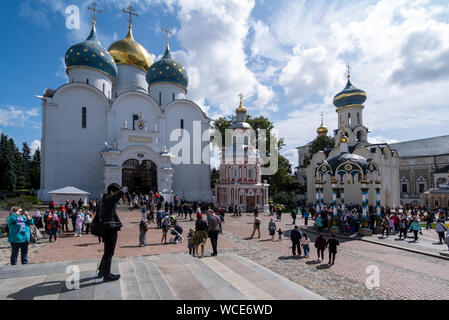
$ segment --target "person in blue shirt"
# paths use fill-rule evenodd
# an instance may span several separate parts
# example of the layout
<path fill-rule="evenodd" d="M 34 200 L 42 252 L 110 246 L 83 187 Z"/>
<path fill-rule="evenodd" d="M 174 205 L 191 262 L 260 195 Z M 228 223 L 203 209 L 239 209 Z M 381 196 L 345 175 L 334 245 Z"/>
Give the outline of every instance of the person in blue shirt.
<path fill-rule="evenodd" d="M 418 233 L 419 231 L 421 235 L 422 234 L 421 230 L 422 230 L 420 223 L 418 222 L 416 217 L 414 217 L 412 222 L 411 223 L 409 227 L 410 231 L 412 231 L 414 235 L 414 242 L 417 242 L 418 238 Z"/>
<path fill-rule="evenodd" d="M 316 219 L 315 223 L 317 227 L 319 233 L 320 231 L 321 233 L 323 226 L 323 220 L 321 216 L 321 215 L 320 213 Z"/>
<path fill-rule="evenodd" d="M 6 220 L 9 230 L 9 236 L 8 241 L 11 245 L 11 256 L 10 261 L 11 265 L 16 265 L 18 256 L 20 249 L 21 257 L 21 264 L 28 264 L 28 247 L 31 237 L 30 230 L 29 226 L 34 224 L 34 222 L 27 211 L 23 211 L 20 207 L 15 207 L 12 209 L 13 213 Z"/>

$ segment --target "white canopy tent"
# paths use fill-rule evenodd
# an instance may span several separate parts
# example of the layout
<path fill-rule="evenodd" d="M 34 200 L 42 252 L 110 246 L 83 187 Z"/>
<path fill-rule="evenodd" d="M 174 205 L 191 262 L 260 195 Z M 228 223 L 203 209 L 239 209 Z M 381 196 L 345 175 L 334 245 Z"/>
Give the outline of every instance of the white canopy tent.
<path fill-rule="evenodd" d="M 73 201 L 71 200 L 79 201 L 81 198 L 85 206 L 86 204 L 87 206 L 88 202 L 90 193 L 85 191 L 83 191 L 74 187 L 69 186 L 58 190 L 55 190 L 48 193 L 51 194 L 52 201 L 54 201 L 56 205 L 60 205 L 65 204 L 67 200 Z"/>

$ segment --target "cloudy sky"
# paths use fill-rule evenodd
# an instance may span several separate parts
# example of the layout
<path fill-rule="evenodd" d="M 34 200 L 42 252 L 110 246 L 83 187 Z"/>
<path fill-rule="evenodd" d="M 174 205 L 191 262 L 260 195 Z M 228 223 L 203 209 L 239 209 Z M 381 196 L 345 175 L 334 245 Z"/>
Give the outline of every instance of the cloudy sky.
<path fill-rule="evenodd" d="M 159 28 L 167 24 L 174 34 L 170 42 L 174 57 L 186 67 L 190 77 L 188 98 L 206 107 L 211 118 L 232 114 L 238 104 L 238 93 L 244 93 L 246 106 L 250 114 L 268 116 L 276 125 L 280 137 L 285 138 L 287 145 L 283 153 L 297 166 L 295 148 L 313 140 L 323 112 L 326 125 L 332 130 L 337 127 L 337 118 L 332 102 L 333 96 L 344 88 L 347 61 L 352 65 L 352 83 L 367 92 L 368 98 L 364 112 L 364 121 L 371 131 L 369 138 L 371 142 L 389 142 L 410 140 L 449 134 L 447 123 L 449 108 L 449 4 L 447 0 L 308 0 L 140 0 L 134 2 L 140 15 L 134 25 L 134 36 L 155 58 L 160 57 L 164 49 L 164 36 Z M 42 94 L 45 88 L 57 88 L 66 81 L 63 59 L 66 50 L 73 44 L 87 38 L 90 26 L 90 15 L 85 9 L 91 1 L 63 0 L 23 0 L 4 3 L 0 16 L 4 24 L 0 31 L 3 41 L 0 104 L 0 129 L 19 142 L 25 141 L 37 148 L 41 134 L 41 111 L 35 95 Z M 97 28 L 104 48 L 126 35 L 127 21 L 119 11 L 130 3 L 126 0 L 96 0 L 104 12 L 97 20 Z M 66 7 L 77 4 L 81 10 L 80 30 L 67 30 L 66 25 Z"/>

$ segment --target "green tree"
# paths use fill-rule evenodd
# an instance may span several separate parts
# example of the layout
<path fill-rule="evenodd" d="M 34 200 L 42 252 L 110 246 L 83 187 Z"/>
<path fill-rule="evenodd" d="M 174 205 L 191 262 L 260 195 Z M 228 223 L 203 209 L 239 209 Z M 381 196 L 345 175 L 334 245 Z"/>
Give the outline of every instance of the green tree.
<path fill-rule="evenodd" d="M 31 185 L 30 169 L 31 163 L 31 150 L 25 141 L 22 146 L 21 159 L 19 167 L 20 167 L 19 184 L 23 189 L 29 188 Z"/>
<path fill-rule="evenodd" d="M 287 158 L 281 155 L 280 153 L 285 144 L 284 140 L 281 138 L 277 140 L 278 162 L 278 170 L 274 175 L 266 176 L 262 176 L 262 181 L 266 180 L 270 185 L 269 191 L 272 196 L 284 192 L 289 194 L 297 192 L 291 189 L 297 187 L 291 183 L 293 183 L 292 172 L 292 168 Z M 266 150 L 270 150 L 270 141 L 275 138 L 272 134 L 273 124 L 268 118 L 261 116 L 253 118 L 251 115 L 247 115 L 246 121 L 256 133 L 256 138 L 258 138 L 259 134 L 258 130 L 262 129 L 266 130 L 267 143 Z M 225 139 L 225 131 L 231 127 L 235 120 L 235 116 L 228 116 L 227 118 L 219 117 L 214 124 L 214 128 L 218 129 L 222 136 L 222 145 L 224 145 Z M 260 145 L 255 146 L 260 150 Z M 264 166 L 269 166 L 269 163 Z"/>
<path fill-rule="evenodd" d="M 40 150 L 39 148 L 35 151 L 30 167 L 30 179 L 31 187 L 34 189 L 40 189 L 40 161 L 41 163 L 40 154 Z"/>
<path fill-rule="evenodd" d="M 311 156 L 316 153 L 320 151 L 324 151 L 327 148 L 333 148 L 335 147 L 335 143 L 333 139 L 328 136 L 318 136 L 311 144 L 309 147 L 309 152 Z"/>
<path fill-rule="evenodd" d="M 219 182 L 219 170 L 218 170 L 215 168 L 213 168 L 211 172 L 211 188 L 214 189 L 216 184 Z"/>

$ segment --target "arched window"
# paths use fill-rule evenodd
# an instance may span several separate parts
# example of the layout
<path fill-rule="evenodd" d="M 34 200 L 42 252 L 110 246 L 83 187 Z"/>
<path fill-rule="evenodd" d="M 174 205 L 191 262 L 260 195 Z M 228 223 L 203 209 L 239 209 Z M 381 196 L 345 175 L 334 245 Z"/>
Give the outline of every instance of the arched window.
<path fill-rule="evenodd" d="M 348 125 L 349 125 L 353 124 L 351 122 L 351 113 L 348 113 Z"/>
<path fill-rule="evenodd" d="M 87 128 L 87 109 L 86 107 L 82 107 L 82 127 L 83 129 Z"/>
<path fill-rule="evenodd" d="M 176 100 L 175 99 L 175 93 L 173 93 L 172 101 Z"/>
<path fill-rule="evenodd" d="M 180 122 L 180 127 L 182 136 L 184 136 L 184 119 L 181 119 Z"/>
<path fill-rule="evenodd" d="M 163 104 L 162 103 L 162 95 L 160 91 L 159 93 L 159 105 Z"/>
<path fill-rule="evenodd" d="M 357 123 L 360 124 L 361 123 L 360 120 L 360 113 L 357 113 Z"/>
<path fill-rule="evenodd" d="M 357 134 L 357 141 L 360 142 L 362 141 L 362 133 L 363 135 L 362 131 L 358 131 Z"/>
<path fill-rule="evenodd" d="M 86 84 L 89 84 L 89 79 L 86 79 Z"/>

